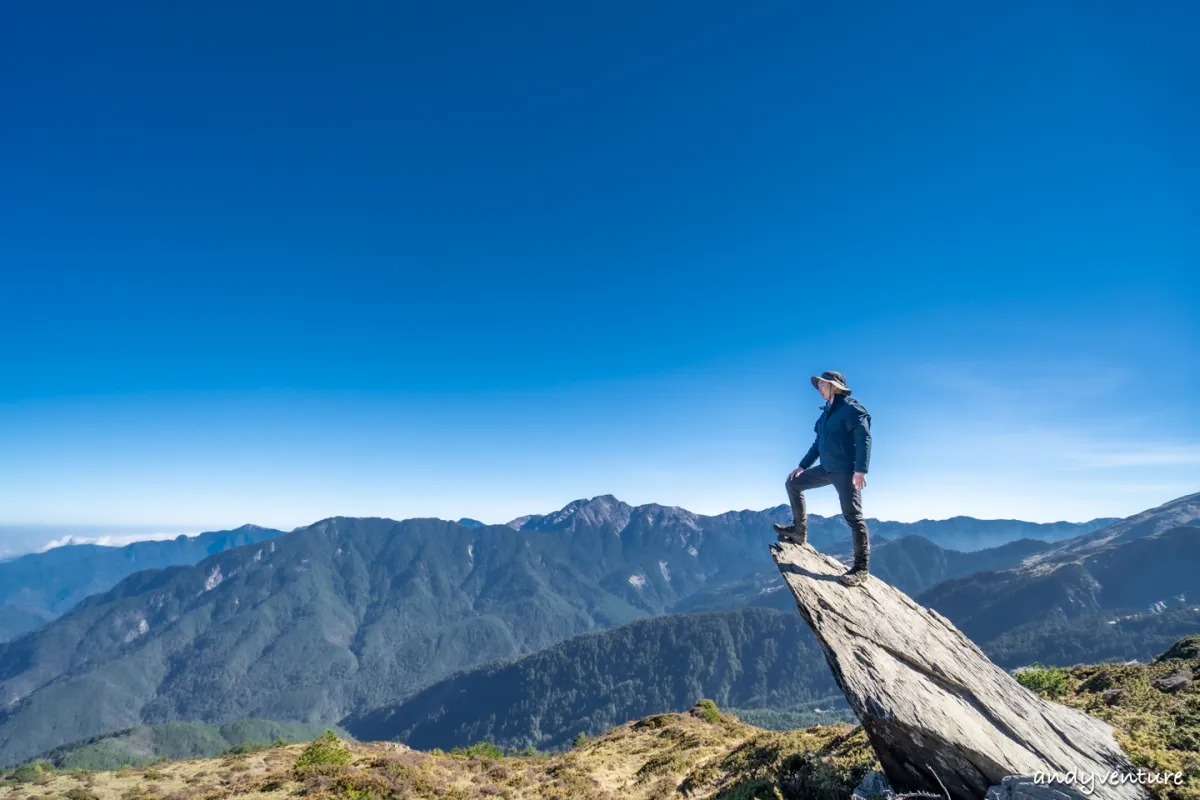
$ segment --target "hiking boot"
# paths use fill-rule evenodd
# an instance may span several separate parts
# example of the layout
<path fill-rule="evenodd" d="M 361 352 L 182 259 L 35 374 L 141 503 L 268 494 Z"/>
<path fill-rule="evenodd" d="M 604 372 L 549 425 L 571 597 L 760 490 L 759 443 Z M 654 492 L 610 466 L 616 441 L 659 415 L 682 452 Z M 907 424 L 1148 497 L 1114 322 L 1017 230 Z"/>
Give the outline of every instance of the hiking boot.
<path fill-rule="evenodd" d="M 786 542 L 801 545 L 805 545 L 807 538 L 806 531 L 797 532 L 795 524 L 783 525 L 779 523 L 774 523 L 773 528 L 777 533 L 777 537 L 780 542 Z"/>
<path fill-rule="evenodd" d="M 866 558 L 856 557 L 852 567 L 846 572 L 839 577 L 839 581 L 846 586 L 858 586 L 865 582 L 869 574 L 868 563 Z"/>

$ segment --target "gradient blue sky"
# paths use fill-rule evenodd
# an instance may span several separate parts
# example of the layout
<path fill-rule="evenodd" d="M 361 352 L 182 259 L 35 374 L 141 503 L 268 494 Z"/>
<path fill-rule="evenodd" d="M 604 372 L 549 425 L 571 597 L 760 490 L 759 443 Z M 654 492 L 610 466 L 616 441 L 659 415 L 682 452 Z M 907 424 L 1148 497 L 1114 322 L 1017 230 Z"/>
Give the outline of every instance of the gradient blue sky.
<path fill-rule="evenodd" d="M 249 523 L 290 527 L 332 515 L 476 517 L 493 523 L 603 493 L 711 513 L 784 503 L 782 480 L 807 448 L 820 401 L 807 376 L 839 368 L 875 418 L 875 451 L 864 503 L 872 516 L 908 520 L 965 514 L 1046 521 L 1126 515 L 1200 488 L 1200 55 L 1195 4 L 1061 3 L 545 3 L 22 3 L 0 11 L 0 342 L 0 524 L 191 530 Z M 834 513 L 834 494 L 815 492 L 813 511 Z"/>

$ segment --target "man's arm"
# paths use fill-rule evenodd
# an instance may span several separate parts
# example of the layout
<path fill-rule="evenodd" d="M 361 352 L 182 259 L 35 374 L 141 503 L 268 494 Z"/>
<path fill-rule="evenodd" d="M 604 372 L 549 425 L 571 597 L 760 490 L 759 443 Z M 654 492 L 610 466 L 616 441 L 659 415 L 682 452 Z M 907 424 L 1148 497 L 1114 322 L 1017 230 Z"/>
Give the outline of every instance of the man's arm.
<path fill-rule="evenodd" d="M 871 449 L 870 414 L 862 413 L 857 416 L 856 421 L 852 429 L 855 445 L 855 462 L 854 471 L 865 474 L 868 470 Z"/>
<path fill-rule="evenodd" d="M 818 448 L 818 444 L 815 439 L 813 444 L 808 451 L 799 464 L 799 468 L 804 469 L 808 469 L 817 458 L 819 453 Z"/>

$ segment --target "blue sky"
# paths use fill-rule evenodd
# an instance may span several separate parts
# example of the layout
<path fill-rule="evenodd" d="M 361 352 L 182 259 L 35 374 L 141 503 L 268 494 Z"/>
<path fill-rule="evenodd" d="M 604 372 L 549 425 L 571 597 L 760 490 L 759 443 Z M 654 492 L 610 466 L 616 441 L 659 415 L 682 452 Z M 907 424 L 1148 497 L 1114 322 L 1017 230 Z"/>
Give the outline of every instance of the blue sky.
<path fill-rule="evenodd" d="M 1200 488 L 1200 286 L 1200 55 L 1192 41 L 1200 16 L 1188 3 L 1159 6 L 1152 15 L 1115 2 L 1006 5 L 753 3 L 127 4 L 13 5 L 0 28 L 0 267 L 0 524 L 189 530 L 253 523 L 290 527 L 335 514 L 505 519 L 603 493 L 711 512 L 784 503 L 782 479 L 807 448 L 820 401 L 807 377 L 829 367 L 843 371 L 875 420 L 875 449 L 865 502 L 869 515 L 907 520 L 964 514 L 1049 521 L 1126 515 Z M 835 512 L 830 489 L 812 496 L 815 513 Z"/>

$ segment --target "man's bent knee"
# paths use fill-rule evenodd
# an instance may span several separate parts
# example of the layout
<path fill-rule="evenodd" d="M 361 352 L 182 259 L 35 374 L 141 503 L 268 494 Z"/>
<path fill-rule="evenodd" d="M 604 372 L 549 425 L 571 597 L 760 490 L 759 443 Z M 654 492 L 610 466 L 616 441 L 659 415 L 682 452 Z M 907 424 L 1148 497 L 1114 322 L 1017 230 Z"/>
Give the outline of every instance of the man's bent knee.
<path fill-rule="evenodd" d="M 796 492 L 802 492 L 812 487 L 811 483 L 802 475 L 794 478 L 790 476 L 785 482 L 785 487 L 789 493 Z"/>

